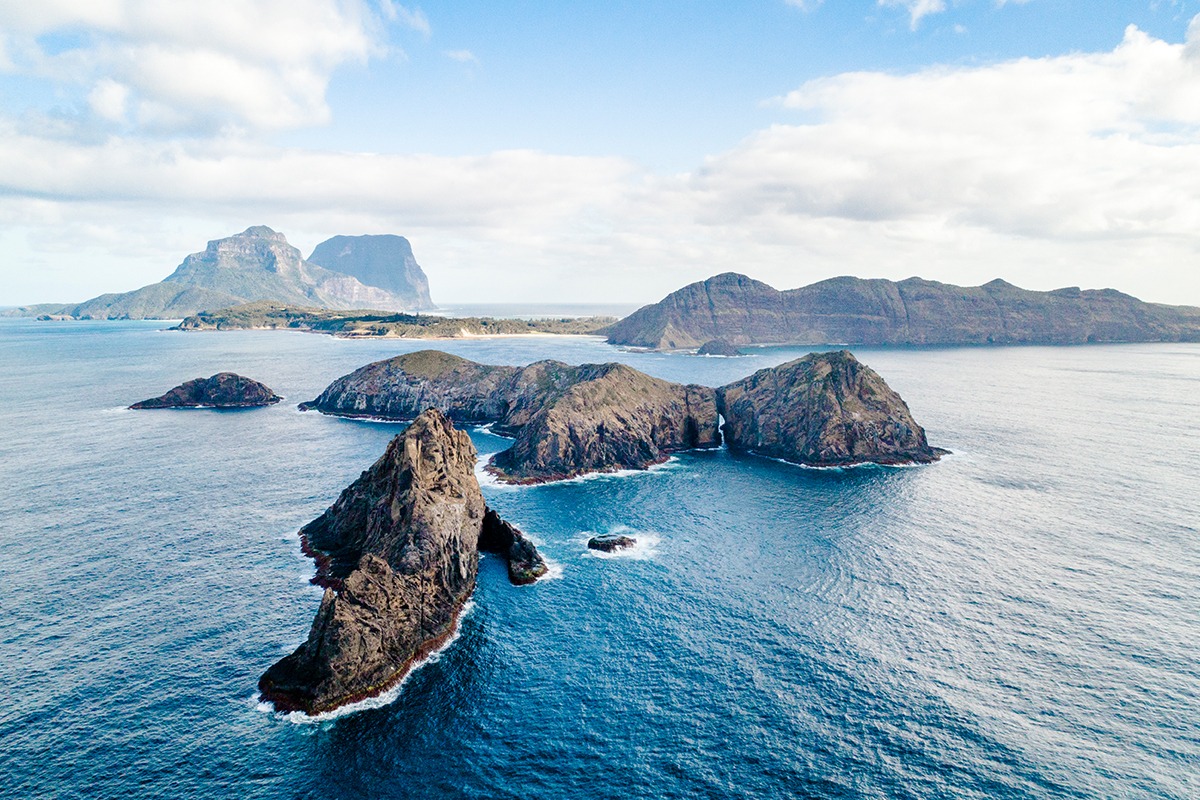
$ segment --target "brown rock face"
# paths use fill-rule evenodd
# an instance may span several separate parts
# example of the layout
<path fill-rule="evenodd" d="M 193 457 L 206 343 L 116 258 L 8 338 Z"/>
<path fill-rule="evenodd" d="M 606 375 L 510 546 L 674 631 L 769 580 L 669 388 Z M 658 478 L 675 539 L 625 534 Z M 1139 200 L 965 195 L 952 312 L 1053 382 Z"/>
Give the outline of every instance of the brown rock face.
<path fill-rule="evenodd" d="M 945 452 L 929 446 L 923 429 L 916 423 L 903 399 L 877 374 L 847 351 L 811 354 L 778 367 L 761 370 L 718 391 L 725 422 L 723 431 L 729 447 L 812 466 L 841 466 L 867 462 L 885 464 L 922 463 L 935 461 Z"/>
<path fill-rule="evenodd" d="M 621 364 L 579 366 L 576 383 L 546 403 L 520 428 L 513 446 L 494 457 L 491 469 L 500 477 L 511 482 L 536 482 L 566 478 L 588 473 L 647 467 L 665 460 L 672 453 L 697 448 L 718 446 L 716 392 L 708 387 L 679 385 L 657 379 Z"/>
<path fill-rule="evenodd" d="M 277 403 L 282 399 L 261 383 L 234 373 L 222 372 L 208 378 L 199 378 L 183 383 L 159 397 L 146 400 L 131 405 L 130 409 L 187 408 L 205 407 L 226 408 L 238 408 L 264 406 Z"/>
<path fill-rule="evenodd" d="M 621 364 L 571 366 L 554 360 L 540 361 L 523 368 L 484 365 L 437 351 L 420 351 L 369 365 L 335 381 L 315 400 L 300 406 L 340 415 L 409 419 L 426 406 L 436 407 L 453 420 L 474 424 L 494 422 L 496 430 L 517 438 L 512 448 L 494 459 L 497 476 L 511 482 L 534 482 L 565 478 L 589 472 L 646 467 L 665 460 L 671 452 L 720 445 L 715 390 L 698 386 L 684 386 L 660 380 Z"/>
<path fill-rule="evenodd" d="M 447 638 L 454 630 L 459 610 L 475 585 L 478 557 L 477 545 L 486 509 L 474 473 L 476 452 L 467 435 L 457 430 L 441 412 L 431 409 L 419 415 L 409 428 L 390 443 L 384 455 L 340 496 L 334 505 L 300 532 L 308 551 L 319 557 L 318 582 L 327 587 L 306 643 L 267 670 L 259 682 L 260 693 L 280 710 L 319 713 L 382 692 L 402 679 L 415 661 Z"/>
<path fill-rule="evenodd" d="M 1047 292 L 1028 291 L 998 279 L 977 287 L 962 287 L 916 278 L 899 281 L 838 277 L 784 292 L 740 274 L 726 273 L 681 288 L 655 304 L 644 307 L 606 329 L 609 343 L 666 350 L 689 349 L 713 339 L 724 339 L 735 345 L 758 344 L 960 345 L 971 344 L 1076 344 L 1104 342 L 1200 341 L 1200 308 L 1147 303 L 1112 289 L 1084 290 L 1074 287 Z"/>

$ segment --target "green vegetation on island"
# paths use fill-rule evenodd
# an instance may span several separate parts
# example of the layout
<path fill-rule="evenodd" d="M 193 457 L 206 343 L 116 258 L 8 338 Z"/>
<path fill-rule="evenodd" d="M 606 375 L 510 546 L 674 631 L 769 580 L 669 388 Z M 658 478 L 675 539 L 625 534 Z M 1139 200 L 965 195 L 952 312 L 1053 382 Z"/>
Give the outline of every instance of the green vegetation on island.
<path fill-rule="evenodd" d="M 340 311 L 316 308 L 290 306 L 267 302 L 254 302 L 210 312 L 206 311 L 187 317 L 174 329 L 189 331 L 216 330 L 294 330 L 320 333 L 349 338 L 373 337 L 386 338 L 466 338 L 474 336 L 532 334 L 584 335 L 602 335 L 605 328 L 615 322 L 614 317 L 565 317 L 526 319 L 481 317 L 454 318 L 423 314 L 365 310 Z"/>

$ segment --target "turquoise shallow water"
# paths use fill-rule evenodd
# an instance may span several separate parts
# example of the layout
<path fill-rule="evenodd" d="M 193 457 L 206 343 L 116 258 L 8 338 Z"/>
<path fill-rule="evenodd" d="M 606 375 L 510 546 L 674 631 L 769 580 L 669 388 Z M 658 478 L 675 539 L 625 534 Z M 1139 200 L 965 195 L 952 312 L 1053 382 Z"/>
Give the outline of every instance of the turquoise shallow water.
<path fill-rule="evenodd" d="M 1200 345 L 855 351 L 902 393 L 933 442 L 956 453 L 930 468 L 818 471 L 722 452 L 687 454 L 652 472 L 517 489 L 484 486 L 489 502 L 529 532 L 555 566 L 555 579 L 522 589 L 508 585 L 501 562 L 485 558 L 473 606 L 455 643 L 407 681 L 394 703 L 320 723 L 301 724 L 259 709 L 252 694 L 261 670 L 303 640 L 319 599 L 294 534 L 375 458 L 401 426 L 335 419 L 294 411 L 334 378 L 366 362 L 422 346 L 271 332 L 170 334 L 158 323 L 44 323 L 5 319 L 0 329 L 0 670 L 8 698 L 0 707 L 0 795 L 16 797 L 278 798 L 499 797 L 1193 798 L 1200 790 Z M 532 337 L 435 343 L 471 359 L 513 365 L 551 356 L 574 363 L 619 359 L 660 377 L 717 385 L 805 352 L 775 347 L 738 360 L 620 352 L 595 339 Z M 287 400 L 253 412 L 127 412 L 122 406 L 224 368 L 263 380 Z M 599 558 L 583 547 L 590 531 L 631 530 L 647 544 L 630 558 Z M 504 440 L 474 430 L 481 453 L 503 449 Z"/>

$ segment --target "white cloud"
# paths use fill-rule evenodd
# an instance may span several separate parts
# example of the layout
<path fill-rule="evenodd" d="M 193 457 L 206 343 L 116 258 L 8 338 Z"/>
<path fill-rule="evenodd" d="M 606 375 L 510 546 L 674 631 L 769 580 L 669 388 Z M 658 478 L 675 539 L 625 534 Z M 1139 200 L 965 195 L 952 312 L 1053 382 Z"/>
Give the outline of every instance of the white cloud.
<path fill-rule="evenodd" d="M 882 7 L 903 7 L 910 13 L 910 25 L 913 30 L 917 28 L 921 19 L 930 14 L 943 12 L 947 9 L 944 0 L 878 0 L 878 5 Z"/>
<path fill-rule="evenodd" d="M 129 87 L 107 78 L 99 80 L 88 97 L 89 104 L 94 112 L 103 119 L 115 123 L 123 123 L 126 118 L 129 94 Z"/>
<path fill-rule="evenodd" d="M 85 144 L 36 133 L 13 121 L 0 122 L 0 216 L 31 242 L 73 241 L 93 264 L 125 264 L 128 247 L 143 253 L 144 270 L 97 288 L 122 290 L 159 278 L 204 241 L 261 222 L 279 228 L 305 249 L 333 233 L 394 232 L 410 236 L 441 300 L 529 297 L 652 300 L 683 283 L 733 268 L 787 288 L 838 274 L 902 278 L 914 274 L 955 283 L 981 283 L 997 276 L 1041 290 L 1063 285 L 1112 286 L 1158 301 L 1200 303 L 1200 24 L 1194 22 L 1184 44 L 1168 44 L 1131 27 L 1112 52 L 1017 60 L 981 67 L 936 67 L 907 74 L 849 73 L 809 82 L 777 101 L 782 115 L 801 110 L 809 122 L 772 125 L 683 175 L 656 175 L 616 158 L 568 157 L 521 150 L 458 158 L 280 149 L 232 137 L 179 142 L 108 138 Z M 62 297 L 62 270 L 79 256 L 37 245 L 48 277 L 38 295 L 0 296 L 0 303 Z M 116 89 L 98 94 L 95 105 L 117 111 Z"/>
<path fill-rule="evenodd" d="M 478 63 L 476 56 L 470 50 L 462 49 L 460 50 L 454 50 L 444 51 L 444 55 L 453 60 L 462 63 Z"/>
<path fill-rule="evenodd" d="M 390 0 L 380 0 L 380 6 L 386 18 L 390 21 L 399 22 L 403 25 L 421 34 L 426 38 L 431 38 L 432 30 L 429 20 L 423 11 L 419 8 L 410 9 L 406 6 L 395 3 Z"/>
<path fill-rule="evenodd" d="M 346 62 L 361 62 L 382 53 L 381 22 L 361 0 L 207 0 L 203 3 L 165 3 L 154 0 L 94 0 L 84 3 L 67 0 L 0 0 L 0 26 L 11 71 L 50 78 L 65 87 L 79 87 L 100 117 L 117 110 L 114 83 L 126 87 L 125 102 L 136 110 L 136 121 L 151 125 L 213 130 L 225 126 L 277 129 L 322 123 L 329 118 L 324 94 L 332 71 Z"/>
<path fill-rule="evenodd" d="M 819 7 L 823 4 L 824 0 L 785 0 L 786 4 L 796 7 L 803 11 L 812 11 Z"/>

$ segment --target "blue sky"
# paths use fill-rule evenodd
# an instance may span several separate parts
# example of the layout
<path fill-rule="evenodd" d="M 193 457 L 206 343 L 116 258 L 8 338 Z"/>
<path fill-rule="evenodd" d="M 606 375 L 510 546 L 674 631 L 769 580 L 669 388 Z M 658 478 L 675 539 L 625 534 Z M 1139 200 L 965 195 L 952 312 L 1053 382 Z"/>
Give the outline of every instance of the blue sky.
<path fill-rule="evenodd" d="M 1200 304 L 1200 25 L 1200 1 L 1100 3 L 1054 0 L 930 0 L 404 4 L 389 0 L 212 0 L 166 4 L 142 0 L 0 2 L 0 304 L 75 300 L 155 282 L 206 241 L 261 223 L 280 229 L 305 253 L 329 235 L 386 232 L 409 236 L 438 301 L 650 301 L 690 281 L 733 268 L 785 288 L 840 274 L 978 284 L 999 276 L 1033 288 L 1114 286 L 1152 300 Z"/>

